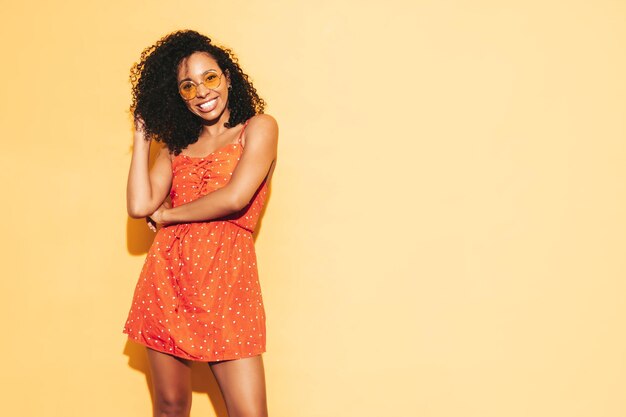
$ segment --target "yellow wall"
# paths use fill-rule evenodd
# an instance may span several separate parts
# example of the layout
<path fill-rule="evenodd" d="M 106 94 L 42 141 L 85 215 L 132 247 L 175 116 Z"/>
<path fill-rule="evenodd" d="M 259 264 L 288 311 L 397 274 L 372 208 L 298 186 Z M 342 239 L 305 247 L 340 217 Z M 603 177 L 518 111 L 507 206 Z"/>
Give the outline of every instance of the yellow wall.
<path fill-rule="evenodd" d="M 144 48 L 174 29 L 193 28 L 232 48 L 280 125 L 279 157 L 268 205 L 256 242 L 269 331 L 265 363 L 271 417 L 400 416 L 443 417 L 616 417 L 626 415 L 626 319 L 626 80 L 626 3 L 622 1 L 339 1 L 188 1 L 2 2 L 0 104 L 0 125 L 3 198 L 2 221 L 2 415 L 31 417 L 149 416 L 151 410 L 143 348 L 128 342 L 121 332 L 141 266 L 153 235 L 142 221 L 127 218 L 125 192 L 132 142 L 128 72 Z M 226 416 L 220 394 L 207 366 L 196 367 L 192 416 Z"/>

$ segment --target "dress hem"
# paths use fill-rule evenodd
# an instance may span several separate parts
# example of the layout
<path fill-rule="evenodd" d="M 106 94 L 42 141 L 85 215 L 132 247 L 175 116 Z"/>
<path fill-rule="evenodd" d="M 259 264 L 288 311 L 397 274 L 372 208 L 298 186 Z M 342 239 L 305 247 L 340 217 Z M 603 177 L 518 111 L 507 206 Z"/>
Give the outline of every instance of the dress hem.
<path fill-rule="evenodd" d="M 234 360 L 256 356 L 266 352 L 266 349 L 257 349 L 253 351 L 246 355 L 237 355 L 230 357 L 228 353 L 224 353 L 223 357 L 219 359 L 216 359 L 215 356 L 205 357 L 194 357 L 186 355 L 175 354 L 162 348 L 163 347 L 148 344 L 142 339 L 136 336 L 132 335 L 126 331 L 121 332 L 127 335 L 130 340 L 134 342 L 142 345 L 146 347 L 169 355 L 188 360 L 196 361 L 201 362 L 219 362 L 231 360 Z"/>

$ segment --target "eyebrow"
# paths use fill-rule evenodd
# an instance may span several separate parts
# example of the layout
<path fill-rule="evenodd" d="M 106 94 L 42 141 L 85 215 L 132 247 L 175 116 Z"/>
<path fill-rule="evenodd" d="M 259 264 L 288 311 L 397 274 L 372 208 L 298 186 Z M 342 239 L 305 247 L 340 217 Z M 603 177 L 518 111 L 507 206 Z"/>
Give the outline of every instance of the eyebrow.
<path fill-rule="evenodd" d="M 206 73 L 211 72 L 216 72 L 218 71 L 214 69 L 210 69 L 201 74 L 201 76 L 204 76 Z M 183 82 L 184 81 L 194 81 L 190 78 L 186 78 L 179 81 L 179 84 Z"/>

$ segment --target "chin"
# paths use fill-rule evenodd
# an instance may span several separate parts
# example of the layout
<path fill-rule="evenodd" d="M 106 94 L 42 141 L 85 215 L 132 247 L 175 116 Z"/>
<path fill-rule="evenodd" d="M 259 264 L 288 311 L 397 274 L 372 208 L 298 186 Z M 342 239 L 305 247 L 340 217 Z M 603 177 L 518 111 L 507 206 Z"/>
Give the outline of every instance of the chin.
<path fill-rule="evenodd" d="M 226 108 L 220 109 L 215 108 L 212 112 L 204 113 L 197 111 L 192 112 L 202 119 L 206 121 L 214 121 L 220 118 L 220 116 L 224 113 L 225 109 Z"/>

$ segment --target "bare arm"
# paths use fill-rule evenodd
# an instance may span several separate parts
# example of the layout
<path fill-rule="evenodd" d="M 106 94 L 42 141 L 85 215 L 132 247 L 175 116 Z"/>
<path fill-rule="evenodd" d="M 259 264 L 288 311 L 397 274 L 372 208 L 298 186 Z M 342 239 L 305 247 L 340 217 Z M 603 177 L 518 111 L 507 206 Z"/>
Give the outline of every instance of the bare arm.
<path fill-rule="evenodd" d="M 136 123 L 137 128 L 134 137 L 133 153 L 132 157 L 127 186 L 127 210 L 130 217 L 135 218 L 140 218 L 148 216 L 154 212 L 163 202 L 166 198 L 170 190 L 172 181 L 171 160 L 167 147 L 163 147 L 158 156 L 152 169 L 149 172 L 149 162 L 150 142 L 145 141 L 141 125 Z"/>
<path fill-rule="evenodd" d="M 268 173 L 277 153 L 278 127 L 276 120 L 271 115 L 261 114 L 253 117 L 246 129 L 246 138 L 244 150 L 229 182 L 223 187 L 191 202 L 172 208 L 163 211 L 162 219 L 164 223 L 171 223 L 205 221 L 221 217 L 243 209 L 251 200 L 260 185 Z"/>

